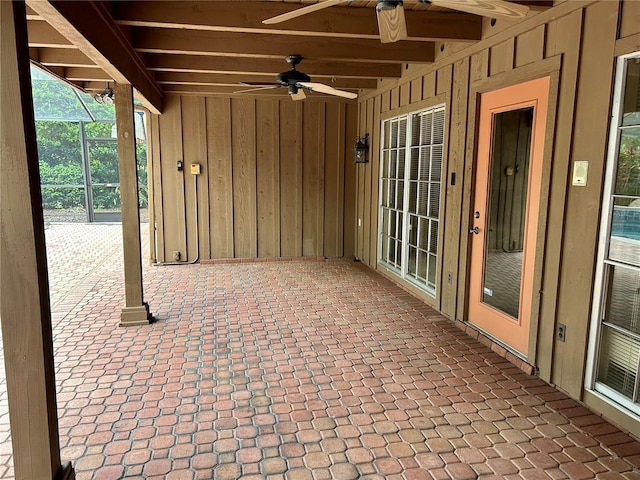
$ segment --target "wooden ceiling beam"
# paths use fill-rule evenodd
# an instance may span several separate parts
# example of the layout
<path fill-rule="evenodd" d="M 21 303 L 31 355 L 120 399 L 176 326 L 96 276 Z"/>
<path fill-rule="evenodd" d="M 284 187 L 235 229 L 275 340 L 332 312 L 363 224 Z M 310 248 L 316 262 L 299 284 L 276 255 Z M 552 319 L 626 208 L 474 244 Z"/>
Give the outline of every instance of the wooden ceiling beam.
<path fill-rule="evenodd" d="M 268 58 L 249 58 L 241 57 L 237 58 L 216 56 L 193 55 L 145 54 L 145 63 L 150 70 L 180 72 L 185 71 L 197 73 L 235 73 L 276 74 L 289 69 L 283 58 L 276 59 Z M 378 63 L 322 61 L 310 58 L 303 60 L 299 67 L 300 70 L 312 76 L 350 78 L 400 78 L 402 73 L 402 66 L 397 63 Z"/>
<path fill-rule="evenodd" d="M 75 49 L 76 47 L 53 27 L 46 22 L 38 20 L 29 20 L 27 23 L 29 47 L 53 47 L 63 49 Z"/>
<path fill-rule="evenodd" d="M 261 82 L 265 84 L 270 84 L 275 83 L 275 75 L 250 75 L 245 73 L 239 74 L 181 73 L 171 72 L 157 72 L 156 77 L 157 84 L 205 85 L 226 85 L 239 86 L 242 81 L 257 83 L 255 82 Z M 377 80 L 373 79 L 363 79 L 335 78 L 334 81 L 328 80 L 320 83 L 326 83 L 337 89 L 375 89 L 377 86 Z"/>
<path fill-rule="evenodd" d="M 433 62 L 435 44 L 431 42 L 418 42 L 404 41 L 382 44 L 376 39 L 353 39 L 262 34 L 184 30 L 152 28 L 136 28 L 134 32 L 134 46 L 138 51 L 148 53 L 172 53 L 248 57 L 252 56 L 277 58 L 292 54 L 298 54 L 309 58 L 358 61 L 391 62 L 403 63 L 407 62 L 426 63 Z"/>
<path fill-rule="evenodd" d="M 253 1 L 233 2 L 155 1 L 113 2 L 113 13 L 116 23 L 129 26 L 237 32 L 330 37 L 379 39 L 375 8 L 333 7 L 299 17 L 294 20 L 272 25 L 263 25 L 262 20 L 299 8 L 298 4 Z M 479 41 L 482 34 L 482 18 L 471 14 L 412 10 L 404 11 L 410 41 Z"/>
<path fill-rule="evenodd" d="M 46 48 L 30 48 L 31 59 L 35 60 L 44 65 L 49 66 L 64 66 L 87 67 L 97 68 L 94 62 L 81 52 L 76 49 Z"/>
<path fill-rule="evenodd" d="M 108 81 L 113 82 L 112 78 L 102 70 L 99 68 L 73 67 L 64 68 L 64 77 L 72 81 Z"/>
<path fill-rule="evenodd" d="M 154 81 L 152 73 L 146 69 L 141 59 L 133 49 L 127 39 L 118 26 L 114 23 L 109 11 L 103 2 L 88 0 L 82 2 L 45 0 L 27 0 L 28 6 L 45 20 L 66 39 L 92 60 L 117 82 L 132 85 L 145 100 L 145 104 L 155 113 L 162 111 L 162 90 Z M 43 22 L 35 21 L 30 23 L 38 24 Z"/>

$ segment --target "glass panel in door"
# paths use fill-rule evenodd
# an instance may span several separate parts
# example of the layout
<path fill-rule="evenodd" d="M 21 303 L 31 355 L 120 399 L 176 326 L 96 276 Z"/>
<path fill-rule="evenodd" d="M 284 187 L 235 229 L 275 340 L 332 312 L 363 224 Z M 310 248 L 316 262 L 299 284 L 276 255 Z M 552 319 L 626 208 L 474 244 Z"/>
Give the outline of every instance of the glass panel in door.
<path fill-rule="evenodd" d="M 486 221 L 485 225 L 486 231 L 484 262 L 484 280 L 482 294 L 482 301 L 514 318 L 518 318 L 521 289 L 522 267 L 522 256 L 524 244 L 529 165 L 531 145 L 531 129 L 533 117 L 533 107 L 497 113 L 493 117 L 493 133 Z"/>

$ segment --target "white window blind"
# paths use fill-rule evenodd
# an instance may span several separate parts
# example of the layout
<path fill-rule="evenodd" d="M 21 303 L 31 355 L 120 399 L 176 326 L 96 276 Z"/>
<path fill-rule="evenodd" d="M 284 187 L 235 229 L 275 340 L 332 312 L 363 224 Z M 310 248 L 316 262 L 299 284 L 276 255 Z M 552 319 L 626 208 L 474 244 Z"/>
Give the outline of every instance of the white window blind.
<path fill-rule="evenodd" d="M 438 264 L 438 241 L 440 230 L 440 215 L 441 183 L 445 126 L 445 106 L 440 106 L 401 116 L 384 121 L 381 158 L 380 189 L 379 262 L 385 265 L 401 277 L 410 281 L 432 295 L 436 295 Z"/>

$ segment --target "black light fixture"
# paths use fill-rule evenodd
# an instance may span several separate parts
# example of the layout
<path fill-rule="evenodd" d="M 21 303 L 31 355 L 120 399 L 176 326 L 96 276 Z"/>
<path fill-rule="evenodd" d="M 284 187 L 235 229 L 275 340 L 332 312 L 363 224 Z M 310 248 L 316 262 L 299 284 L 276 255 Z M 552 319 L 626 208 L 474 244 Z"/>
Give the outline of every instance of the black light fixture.
<path fill-rule="evenodd" d="M 368 163 L 369 138 L 369 134 L 368 133 L 363 136 L 357 136 L 355 144 L 353 151 L 354 157 L 354 163 Z"/>

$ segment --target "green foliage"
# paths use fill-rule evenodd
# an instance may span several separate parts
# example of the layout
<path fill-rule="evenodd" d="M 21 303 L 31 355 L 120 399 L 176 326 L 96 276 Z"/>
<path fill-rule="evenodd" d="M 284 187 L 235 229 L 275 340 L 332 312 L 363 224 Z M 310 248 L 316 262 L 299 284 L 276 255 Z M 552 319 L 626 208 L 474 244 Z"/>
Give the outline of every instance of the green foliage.
<path fill-rule="evenodd" d="M 640 197 L 640 127 L 629 129 L 621 135 L 617 166 L 615 193 L 621 195 L 632 197 Z"/>
<path fill-rule="evenodd" d="M 42 188 L 43 204 L 44 209 L 66 209 L 84 207 L 84 180 L 80 136 L 80 124 L 60 121 L 37 121 L 36 126 L 41 184 L 52 186 Z M 113 140 L 88 140 L 89 160 L 91 183 L 119 184 L 117 142 Z M 118 187 L 93 186 L 93 207 L 98 210 L 116 210 L 120 208 L 120 191 Z M 148 207 L 147 170 L 146 144 L 138 144 L 136 149 L 138 169 L 140 208 Z M 87 137 L 111 138 L 112 123 L 96 123 L 86 123 L 85 130 Z M 70 186 L 74 185 L 79 188 L 63 188 L 62 185 Z"/>

